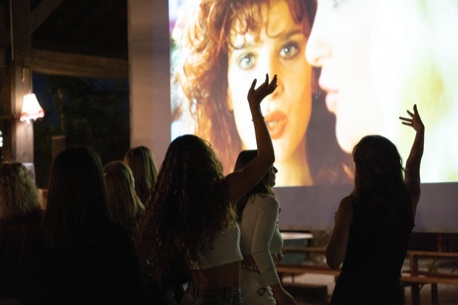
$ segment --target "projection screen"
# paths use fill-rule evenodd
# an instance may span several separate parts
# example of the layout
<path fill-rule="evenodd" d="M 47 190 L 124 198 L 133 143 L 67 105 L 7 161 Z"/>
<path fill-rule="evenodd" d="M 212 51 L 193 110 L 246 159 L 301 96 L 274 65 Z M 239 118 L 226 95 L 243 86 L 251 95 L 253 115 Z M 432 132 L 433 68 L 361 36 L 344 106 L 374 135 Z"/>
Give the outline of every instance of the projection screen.
<path fill-rule="evenodd" d="M 414 130 L 401 124 L 398 116 L 408 116 L 406 111 L 417 105 L 426 127 L 425 150 L 421 168 L 422 194 L 417 213 L 415 231 L 440 232 L 458 232 L 458 143 L 450 136 L 458 130 L 458 40 L 449 37 L 458 37 L 458 4 L 453 1 L 424 0 L 422 6 L 409 0 L 402 3 L 394 0 L 342 1 L 281 0 L 261 1 L 226 0 L 216 1 L 186 0 L 169 0 L 170 70 L 170 89 L 171 140 L 182 134 L 194 133 L 209 141 L 223 165 L 226 173 L 232 171 L 239 150 L 256 147 L 246 94 L 253 78 L 263 81 L 266 74 L 278 76 L 279 86 L 274 94 L 263 101 L 262 108 L 274 145 L 278 170 L 276 191 L 282 207 L 279 223 L 282 230 L 319 230 L 332 228 L 334 214 L 341 198 L 351 192 L 353 180 L 352 147 L 366 134 L 381 134 L 396 144 L 405 164 L 415 134 Z"/>

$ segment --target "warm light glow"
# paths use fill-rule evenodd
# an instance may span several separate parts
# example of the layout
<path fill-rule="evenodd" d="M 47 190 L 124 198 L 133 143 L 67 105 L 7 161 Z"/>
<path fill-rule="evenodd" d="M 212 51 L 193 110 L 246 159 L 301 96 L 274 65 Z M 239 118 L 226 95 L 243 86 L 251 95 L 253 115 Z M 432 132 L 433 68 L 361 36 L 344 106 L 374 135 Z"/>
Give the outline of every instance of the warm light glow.
<path fill-rule="evenodd" d="M 44 111 L 40 105 L 37 99 L 35 94 L 31 93 L 24 95 L 23 105 L 20 117 L 20 121 L 26 121 L 29 125 L 31 120 L 36 120 L 36 119 L 44 117 Z"/>

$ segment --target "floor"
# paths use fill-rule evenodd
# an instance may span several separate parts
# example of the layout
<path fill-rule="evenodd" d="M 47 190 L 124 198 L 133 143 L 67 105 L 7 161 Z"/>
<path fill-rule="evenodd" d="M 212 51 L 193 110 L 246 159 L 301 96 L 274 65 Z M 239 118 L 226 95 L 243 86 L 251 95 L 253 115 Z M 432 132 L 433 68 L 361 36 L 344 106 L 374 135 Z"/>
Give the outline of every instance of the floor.
<path fill-rule="evenodd" d="M 304 285 L 302 288 L 294 289 L 289 286 L 292 281 L 292 277 L 284 277 L 285 289 L 291 293 L 295 298 L 299 305 L 327 305 L 334 287 L 334 276 L 323 275 L 305 274 L 307 275 L 296 276 L 294 279 L 294 283 L 300 283 Z M 438 284 L 439 296 L 439 305 L 458 305 L 458 286 L 452 285 L 446 285 Z M 421 305 L 431 305 L 431 285 L 424 285 L 420 291 L 420 301 Z M 411 305 L 411 299 L 410 288 L 406 288 L 406 305 Z"/>

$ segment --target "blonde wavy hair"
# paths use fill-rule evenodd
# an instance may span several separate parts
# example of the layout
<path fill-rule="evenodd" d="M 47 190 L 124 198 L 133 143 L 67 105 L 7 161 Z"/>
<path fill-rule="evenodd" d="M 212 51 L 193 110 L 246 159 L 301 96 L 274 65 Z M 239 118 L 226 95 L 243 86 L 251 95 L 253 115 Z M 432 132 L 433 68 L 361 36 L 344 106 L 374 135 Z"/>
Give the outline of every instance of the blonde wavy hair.
<path fill-rule="evenodd" d="M 114 161 L 107 164 L 104 168 L 104 177 L 107 195 L 107 209 L 112 219 L 128 231 L 132 233 L 136 228 L 137 222 L 144 213 L 145 208 L 139 197 L 137 195 L 135 189 L 135 181 L 131 169 L 124 163 L 120 161 Z"/>
<path fill-rule="evenodd" d="M 28 173 L 26 168 L 22 163 L 16 162 L 2 164 L 0 168 L 0 220 L 7 220 L 18 216 L 22 216 L 34 211 L 35 210 L 40 209 L 40 199 L 35 185 Z"/>
<path fill-rule="evenodd" d="M 151 194 L 153 186 L 156 181 L 157 177 L 157 171 L 155 163 L 153 159 L 152 154 L 150 149 L 144 146 L 137 146 L 129 149 L 124 158 L 123 162 L 128 165 L 130 169 L 135 180 L 135 189 L 138 196 L 144 205 L 146 204 Z"/>

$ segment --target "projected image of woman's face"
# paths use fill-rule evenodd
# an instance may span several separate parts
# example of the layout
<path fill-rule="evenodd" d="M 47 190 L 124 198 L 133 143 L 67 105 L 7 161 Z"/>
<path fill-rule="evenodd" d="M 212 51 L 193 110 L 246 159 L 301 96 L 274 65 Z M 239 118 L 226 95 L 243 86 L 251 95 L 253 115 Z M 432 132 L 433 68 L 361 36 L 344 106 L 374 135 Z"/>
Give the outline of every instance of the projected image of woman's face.
<path fill-rule="evenodd" d="M 351 152 L 355 144 L 364 136 L 368 134 L 379 134 L 384 120 L 380 106 L 374 93 L 369 55 L 371 32 L 370 24 L 373 1 L 353 1 L 349 0 L 336 5 L 333 1 L 319 1 L 319 7 L 310 39 L 310 43 L 307 47 L 307 59 L 314 65 L 322 68 L 319 82 L 320 86 L 326 93 L 326 105 L 329 111 L 336 115 L 336 133 L 339 144 L 347 152 Z"/>
<path fill-rule="evenodd" d="M 232 35 L 228 61 L 228 84 L 229 106 L 233 111 L 237 129 L 242 141 L 243 149 L 256 148 L 256 143 L 251 121 L 251 117 L 246 97 L 247 87 L 255 77 L 260 81 L 264 80 L 266 74 L 278 76 L 278 86 L 275 92 L 262 103 L 263 113 L 272 138 L 276 154 L 276 161 L 282 163 L 298 157 L 305 158 L 305 136 L 311 113 L 311 84 L 312 69 L 305 59 L 305 49 L 307 41 L 302 24 L 294 21 L 291 15 L 289 5 L 284 1 L 274 1 L 269 8 L 265 3 L 262 8 L 264 14 L 262 27 L 258 31 Z M 241 31 L 239 23 L 232 25 L 234 34 Z"/>
<path fill-rule="evenodd" d="M 356 143 L 364 136 L 370 134 L 381 134 L 395 143 L 405 161 L 408 157 L 412 141 L 412 133 L 400 125 L 398 117 L 406 114 L 406 110 L 416 104 L 428 129 L 428 135 L 425 139 L 425 157 L 422 163 L 422 182 L 458 181 L 458 162 L 456 141 L 449 141 L 442 130 L 457 130 L 458 98 L 457 80 L 458 58 L 458 41 L 448 39 L 453 34 L 458 35 L 457 1 L 439 2 L 432 0 L 419 1 L 373 0 L 318 0 L 318 7 L 313 26 L 306 49 L 306 56 L 309 63 L 322 69 L 318 85 L 326 92 L 326 108 L 336 116 L 336 134 L 339 145 L 345 152 L 350 152 Z"/>
<path fill-rule="evenodd" d="M 350 155 L 342 150 L 337 143 L 335 132 L 335 120 L 333 114 L 326 110 L 323 101 L 324 95 L 318 93 L 315 72 L 304 56 L 316 9 L 316 2 L 312 0 L 187 0 L 182 3 L 172 35 L 176 48 L 172 54 L 173 70 L 172 112 L 175 118 L 172 128 L 173 136 L 186 132 L 193 133 L 211 142 L 216 154 L 221 161 L 226 173 L 230 171 L 240 150 L 256 148 L 256 140 L 246 96 L 249 87 L 255 77 L 260 83 L 264 80 L 267 72 L 271 77 L 278 75 L 278 86 L 274 93 L 266 98 L 261 105 L 263 114 L 272 139 L 276 157 L 275 165 L 278 169 L 275 186 L 306 186 L 322 184 L 346 184 L 351 182 Z"/>

